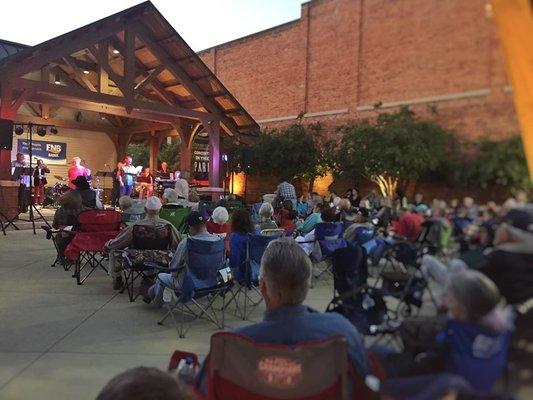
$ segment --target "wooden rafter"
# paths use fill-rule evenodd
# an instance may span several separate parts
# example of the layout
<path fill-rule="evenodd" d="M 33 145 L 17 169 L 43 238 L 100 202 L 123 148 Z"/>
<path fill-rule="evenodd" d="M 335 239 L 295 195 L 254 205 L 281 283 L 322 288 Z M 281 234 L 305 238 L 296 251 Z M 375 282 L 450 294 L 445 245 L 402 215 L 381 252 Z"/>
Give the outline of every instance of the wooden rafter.
<path fill-rule="evenodd" d="M 155 79 L 156 79 L 159 74 L 165 70 L 165 66 L 162 64 L 157 67 L 149 72 L 144 77 L 135 87 L 134 89 L 135 91 L 139 91 L 141 90 L 149 84 Z"/>
<path fill-rule="evenodd" d="M 108 60 L 109 53 L 108 49 L 109 47 L 107 41 L 103 41 L 98 44 L 98 49 L 93 45 L 88 46 L 87 48 L 92 55 L 97 59 L 100 66 L 107 74 L 110 79 L 116 84 L 123 94 L 126 92 L 125 82 L 124 82 L 123 78 L 118 75 L 111 67 Z"/>
<path fill-rule="evenodd" d="M 125 89 L 124 96 L 129 100 L 133 100 L 134 96 L 135 63 L 136 59 L 135 52 L 135 36 L 136 38 L 135 28 L 130 24 L 126 29 L 124 34 L 125 42 L 125 50 L 123 54 L 124 60 L 124 83 Z"/>
<path fill-rule="evenodd" d="M 91 91 L 96 92 L 97 90 L 87 76 L 83 71 L 79 69 L 76 62 L 74 58 L 70 56 L 65 56 L 67 57 L 63 57 L 63 60 L 67 66 L 69 66 L 73 71 L 75 78 L 77 78 L 78 82 L 82 84 L 87 89 Z"/>
<path fill-rule="evenodd" d="M 165 49 L 160 46 L 151 36 L 150 32 L 143 26 L 138 26 L 137 29 L 138 36 L 160 62 L 166 65 L 166 67 L 187 89 L 209 112 L 215 114 L 227 128 L 233 133 L 239 135 L 238 129 L 234 121 L 227 116 L 223 115 L 219 107 L 204 93 L 200 89 L 191 79 L 183 69 L 169 57 Z"/>

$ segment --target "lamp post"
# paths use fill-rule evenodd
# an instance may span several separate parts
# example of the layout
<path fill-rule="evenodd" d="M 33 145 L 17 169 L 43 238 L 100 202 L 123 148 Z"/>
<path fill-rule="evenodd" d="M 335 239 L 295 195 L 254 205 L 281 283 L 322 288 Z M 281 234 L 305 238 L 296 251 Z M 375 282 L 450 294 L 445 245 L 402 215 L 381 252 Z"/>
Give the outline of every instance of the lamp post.
<path fill-rule="evenodd" d="M 223 181 L 223 193 L 224 199 L 226 199 L 227 191 L 227 180 L 228 160 L 228 155 L 224 153 L 223 155 L 222 153 L 223 167 L 224 178 Z"/>

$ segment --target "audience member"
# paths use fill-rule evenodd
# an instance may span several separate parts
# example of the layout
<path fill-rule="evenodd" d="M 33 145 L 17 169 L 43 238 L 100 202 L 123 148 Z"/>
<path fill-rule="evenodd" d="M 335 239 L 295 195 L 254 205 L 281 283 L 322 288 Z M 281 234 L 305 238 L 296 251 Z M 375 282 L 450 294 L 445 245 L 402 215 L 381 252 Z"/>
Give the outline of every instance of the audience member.
<path fill-rule="evenodd" d="M 277 185 L 276 193 L 280 199 L 280 202 L 284 200 L 290 200 L 293 205 L 293 209 L 295 209 L 297 205 L 297 199 L 295 187 L 286 180 L 289 180 L 285 178 Z"/>
<path fill-rule="evenodd" d="M 299 221 L 296 226 L 297 231 L 301 236 L 301 234 L 305 235 L 313 230 L 316 224 L 322 222 L 321 213 L 324 205 L 320 203 L 315 205 L 311 214 L 303 221 Z"/>
<path fill-rule="evenodd" d="M 277 229 L 278 227 L 276 223 L 273 219 L 274 210 L 271 204 L 266 202 L 261 205 L 259 211 L 259 215 L 261 219 L 259 226 L 260 231 L 268 229 Z"/>
<path fill-rule="evenodd" d="M 193 398 L 188 391 L 174 376 L 153 367 L 136 367 L 119 374 L 110 380 L 97 396 L 95 400 L 192 400 Z"/>
<path fill-rule="evenodd" d="M 163 206 L 184 207 L 188 206 L 188 201 L 180 197 L 176 190 L 171 188 L 166 188 L 163 193 L 162 199 L 161 199 Z"/>
<path fill-rule="evenodd" d="M 155 307 L 161 307 L 163 303 L 163 292 L 164 288 L 163 284 L 171 286 L 179 291 L 182 286 L 187 270 L 188 265 L 187 256 L 187 239 L 183 239 L 177 247 L 169 267 L 170 268 L 178 271 L 170 273 L 159 273 L 156 281 L 148 290 L 143 299 L 147 303 L 154 302 Z M 188 227 L 189 236 L 196 240 L 207 241 L 217 241 L 221 240 L 219 236 L 211 234 L 206 230 L 206 222 L 199 212 L 193 210 L 186 218 L 186 223 Z"/>
<path fill-rule="evenodd" d="M 117 237 L 107 242 L 105 246 L 110 253 L 109 258 L 110 274 L 113 279 L 113 286 L 115 290 L 121 289 L 123 285 L 122 277 L 116 267 L 114 257 L 114 250 L 123 249 L 131 245 L 133 238 L 133 231 L 135 226 L 140 225 L 157 226 L 155 227 L 169 225 L 171 230 L 171 238 L 172 248 L 176 248 L 179 242 L 179 234 L 174 226 L 168 221 L 159 218 L 159 214 L 162 206 L 161 201 L 156 196 L 151 196 L 146 200 L 145 209 L 145 218 L 135 222 L 122 231 Z"/>
<path fill-rule="evenodd" d="M 343 335 L 348 342 L 349 346 L 348 352 L 349 358 L 359 375 L 364 378 L 369 372 L 369 366 L 364 345 L 356 329 L 350 322 L 340 315 L 335 313 L 321 313 L 303 305 L 308 292 L 311 272 L 311 261 L 292 238 L 283 238 L 275 240 L 269 244 L 262 258 L 259 284 L 261 293 L 265 301 L 266 309 L 262 322 L 236 329 L 236 332 L 243 334 L 260 343 L 275 343 L 291 345 L 304 341 L 324 339 L 334 335 Z"/>
<path fill-rule="evenodd" d="M 230 242 L 229 263 L 232 270 L 238 271 L 241 265 L 246 260 L 246 242 L 249 234 L 254 232 L 255 230 L 254 226 L 249 213 L 246 209 L 242 208 L 233 211 L 231 221 L 231 226 L 232 232 L 230 236 Z"/>
<path fill-rule="evenodd" d="M 75 190 L 79 192 L 82 198 L 82 209 L 84 210 L 103 209 L 103 205 L 97 195 L 96 191 L 92 190 L 85 176 L 79 175 L 71 182 L 76 188 Z"/>
<path fill-rule="evenodd" d="M 213 211 L 210 218 L 206 224 L 206 228 L 209 233 L 214 234 L 221 238 L 226 238 L 229 228 L 228 226 L 229 214 L 226 208 L 222 206 L 217 206 Z"/>
<path fill-rule="evenodd" d="M 296 210 L 297 212 L 297 216 L 300 218 L 304 218 L 308 215 L 309 211 L 309 198 L 310 198 L 309 194 L 305 194 L 300 197 L 300 198 L 297 204 Z"/>
<path fill-rule="evenodd" d="M 293 206 L 293 202 L 289 199 L 283 201 L 281 209 L 277 210 L 276 214 L 276 218 L 278 226 L 283 229 L 290 235 L 295 229 L 295 223 L 294 221 L 296 217 Z"/>

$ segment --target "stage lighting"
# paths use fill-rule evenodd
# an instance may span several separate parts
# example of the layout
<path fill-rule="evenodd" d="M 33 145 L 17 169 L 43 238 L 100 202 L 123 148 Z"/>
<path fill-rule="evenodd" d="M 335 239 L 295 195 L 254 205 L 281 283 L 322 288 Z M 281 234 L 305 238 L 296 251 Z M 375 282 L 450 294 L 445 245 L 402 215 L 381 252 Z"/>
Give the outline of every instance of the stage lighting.
<path fill-rule="evenodd" d="M 53 127 L 50 128 L 50 133 L 52 134 L 56 134 L 54 135 L 58 134 L 58 132 L 57 128 Z"/>
<path fill-rule="evenodd" d="M 15 134 L 18 135 L 22 135 L 24 132 L 24 130 L 22 126 L 16 126 L 15 129 Z"/>
<path fill-rule="evenodd" d="M 228 155 L 226 154 L 222 154 L 222 160 L 226 162 L 228 161 Z"/>
<path fill-rule="evenodd" d="M 37 134 L 42 137 L 44 137 L 46 134 L 46 128 L 42 127 L 39 127 L 37 130 Z"/>
<path fill-rule="evenodd" d="M 57 72 L 55 75 L 54 83 L 57 85 L 59 85 L 61 83 L 60 76 Z"/>

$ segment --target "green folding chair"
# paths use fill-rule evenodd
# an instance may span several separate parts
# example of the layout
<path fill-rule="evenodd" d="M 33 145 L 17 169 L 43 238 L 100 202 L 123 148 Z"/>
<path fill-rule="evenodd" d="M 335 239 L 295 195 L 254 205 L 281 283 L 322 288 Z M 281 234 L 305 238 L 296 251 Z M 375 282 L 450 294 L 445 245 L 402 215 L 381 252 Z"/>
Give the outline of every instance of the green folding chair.
<path fill-rule="evenodd" d="M 187 229 L 185 222 L 184 224 L 185 219 L 191 211 L 191 207 L 179 207 L 165 206 L 161 208 L 160 214 L 160 218 L 168 221 L 177 229 L 180 234 L 187 234 Z"/>

